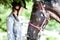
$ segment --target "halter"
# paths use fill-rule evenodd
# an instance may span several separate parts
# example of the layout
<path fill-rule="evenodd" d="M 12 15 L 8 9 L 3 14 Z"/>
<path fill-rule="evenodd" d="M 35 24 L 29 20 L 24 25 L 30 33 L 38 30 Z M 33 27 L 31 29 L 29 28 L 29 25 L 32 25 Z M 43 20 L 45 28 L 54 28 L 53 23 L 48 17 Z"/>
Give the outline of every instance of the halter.
<path fill-rule="evenodd" d="M 35 28 L 39 30 L 42 30 L 43 32 L 43 27 L 46 21 L 46 19 L 47 18 L 45 18 L 41 26 L 40 27 L 33 24 L 34 23 L 29 22 L 30 25 Z M 42 12 L 44 15 L 46 17 L 45 10 L 41 1 L 40 4 L 41 6 Z"/>

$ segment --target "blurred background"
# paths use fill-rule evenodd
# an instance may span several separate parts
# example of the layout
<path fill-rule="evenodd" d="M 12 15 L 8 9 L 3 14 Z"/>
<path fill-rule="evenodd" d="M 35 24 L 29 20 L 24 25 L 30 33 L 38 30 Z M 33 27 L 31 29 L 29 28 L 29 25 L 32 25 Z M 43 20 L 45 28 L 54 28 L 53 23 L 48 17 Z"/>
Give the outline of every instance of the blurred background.
<path fill-rule="evenodd" d="M 59 36 L 60 37 L 60 24 L 58 22 L 56 22 L 56 20 L 52 19 L 49 22 L 46 26 L 44 30 L 40 40 L 60 40 Z M 12 9 L 9 5 L 4 4 L 4 2 L 2 0 L 0 1 L 0 40 L 8 40 L 8 38 L 7 38 L 7 27 L 6 27 L 6 19 L 8 15 L 10 14 Z M 30 1 L 28 3 L 26 2 L 27 3 L 27 10 L 26 9 L 24 9 L 24 12 L 21 15 L 24 16 L 26 20 L 25 20 L 27 22 L 27 20 L 29 20 L 30 19 L 31 11 L 32 11 L 32 5 L 33 5 L 32 1 Z M 10 3 L 10 1 L 7 0 L 8 3 Z M 29 25 L 26 23 L 26 25 Z M 4 5 L 3 5 L 4 4 Z"/>

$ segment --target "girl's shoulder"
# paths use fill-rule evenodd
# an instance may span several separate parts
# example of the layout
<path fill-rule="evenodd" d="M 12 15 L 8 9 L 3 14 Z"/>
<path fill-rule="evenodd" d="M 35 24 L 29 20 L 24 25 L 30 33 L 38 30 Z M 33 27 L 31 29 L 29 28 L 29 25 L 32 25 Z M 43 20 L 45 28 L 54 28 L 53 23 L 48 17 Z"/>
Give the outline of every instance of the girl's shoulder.
<path fill-rule="evenodd" d="M 13 15 L 11 14 L 7 17 L 6 21 L 7 20 L 13 21 L 14 19 Z"/>

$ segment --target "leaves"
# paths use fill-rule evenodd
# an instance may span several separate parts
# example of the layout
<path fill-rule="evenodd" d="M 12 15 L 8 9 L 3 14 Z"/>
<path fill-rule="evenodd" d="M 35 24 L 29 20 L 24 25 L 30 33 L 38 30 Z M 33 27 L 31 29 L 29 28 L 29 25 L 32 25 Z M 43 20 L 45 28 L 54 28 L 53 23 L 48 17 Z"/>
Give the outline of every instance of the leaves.
<path fill-rule="evenodd" d="M 0 0 L 0 4 L 2 4 L 6 6 L 7 5 L 11 6 L 11 3 L 14 1 L 18 2 L 23 0 Z M 27 2 L 32 1 L 30 0 L 24 0 Z"/>

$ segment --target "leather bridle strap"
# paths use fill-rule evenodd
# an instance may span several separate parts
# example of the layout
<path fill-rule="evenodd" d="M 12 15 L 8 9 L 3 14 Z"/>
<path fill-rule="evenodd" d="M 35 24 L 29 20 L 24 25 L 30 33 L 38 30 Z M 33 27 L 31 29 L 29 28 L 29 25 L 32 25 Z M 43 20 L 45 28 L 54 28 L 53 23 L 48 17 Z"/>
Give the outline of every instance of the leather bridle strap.
<path fill-rule="evenodd" d="M 35 28 L 38 29 L 40 27 L 33 24 L 30 22 L 29 24 Z"/>
<path fill-rule="evenodd" d="M 42 3 L 41 2 L 41 6 L 43 14 L 44 14 L 45 18 L 41 26 L 40 25 L 42 31 L 44 26 L 44 25 L 46 22 L 46 12 Z"/>
<path fill-rule="evenodd" d="M 43 27 L 46 21 L 46 18 L 45 18 L 41 26 L 40 27 L 38 26 L 33 25 L 35 24 L 29 23 L 29 24 L 35 28 L 39 30 L 43 30 Z M 46 16 L 45 11 L 44 13 L 44 8 L 41 2 L 42 13 L 43 11 L 44 16 Z"/>

